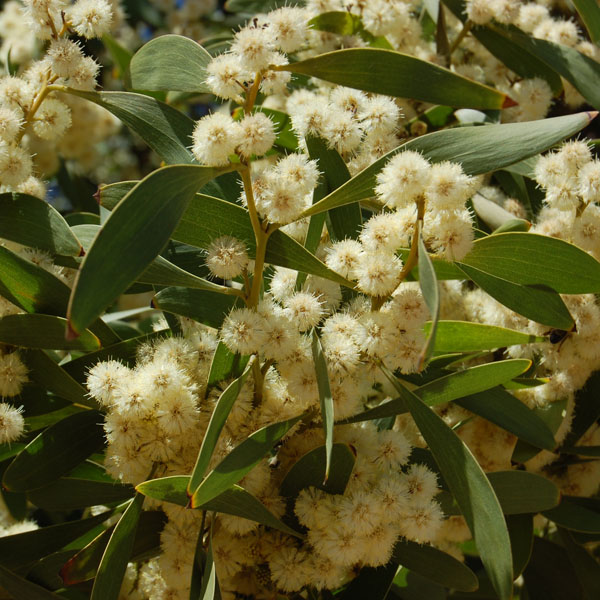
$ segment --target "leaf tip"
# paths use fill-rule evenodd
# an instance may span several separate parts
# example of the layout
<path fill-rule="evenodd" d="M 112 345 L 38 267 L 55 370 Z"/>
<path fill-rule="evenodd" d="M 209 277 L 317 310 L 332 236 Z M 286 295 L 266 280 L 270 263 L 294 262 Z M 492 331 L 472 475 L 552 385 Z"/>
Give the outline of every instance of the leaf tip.
<path fill-rule="evenodd" d="M 510 97 L 506 95 L 501 108 L 504 109 L 516 106 L 518 105 L 518 103 Z"/>
<path fill-rule="evenodd" d="M 597 116 L 599 111 L 586 111 L 590 121 L 594 120 Z"/>
<path fill-rule="evenodd" d="M 102 187 L 104 186 L 98 186 L 97 190 L 96 191 L 93 195 L 93 197 L 100 206 L 101 204 L 101 197 Z"/>

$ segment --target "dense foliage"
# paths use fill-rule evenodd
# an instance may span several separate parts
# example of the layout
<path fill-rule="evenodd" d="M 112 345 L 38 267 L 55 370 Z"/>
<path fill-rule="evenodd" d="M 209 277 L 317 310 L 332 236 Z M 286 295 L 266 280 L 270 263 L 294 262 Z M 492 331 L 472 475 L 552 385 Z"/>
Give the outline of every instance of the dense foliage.
<path fill-rule="evenodd" d="M 583 599 L 600 598 L 600 375 L 600 174 L 594 109 L 600 109 L 600 6 L 592 0 L 310 0 L 306 2 L 123 0 L 9 0 L 0 14 L 0 284 L 0 598 L 97 600 L 372 599 Z"/>

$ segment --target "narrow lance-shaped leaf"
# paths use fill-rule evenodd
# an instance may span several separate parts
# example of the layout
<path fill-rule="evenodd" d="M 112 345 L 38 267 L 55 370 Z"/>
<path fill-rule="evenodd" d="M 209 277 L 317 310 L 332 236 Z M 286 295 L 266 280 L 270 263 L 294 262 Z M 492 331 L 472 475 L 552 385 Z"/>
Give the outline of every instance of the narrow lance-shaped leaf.
<path fill-rule="evenodd" d="M 551 88 L 556 96 L 562 91 L 562 83 L 557 72 L 534 54 L 526 49 L 514 43 L 506 34 L 503 28 L 493 28 L 485 26 L 476 26 L 471 29 L 472 35 L 492 54 L 506 66 L 525 79 L 536 77 L 544 79 Z M 451 10 L 458 19 L 465 23 L 467 19 L 464 0 L 443 0 L 445 5 Z"/>
<path fill-rule="evenodd" d="M 213 356 L 207 382 L 207 387 L 211 387 L 224 380 L 230 378 L 236 378 L 241 376 L 245 369 L 250 357 L 232 353 L 223 342 L 219 342 Z"/>
<path fill-rule="evenodd" d="M 98 535 L 65 563 L 60 569 L 59 574 L 65 585 L 69 586 L 89 580 L 95 577 L 106 547 L 109 541 L 115 526 L 113 525 Z M 141 515 L 133 546 L 131 559 L 132 563 L 137 558 L 143 559 L 159 550 L 160 544 L 160 534 L 167 520 L 163 511 L 154 510 L 152 511 L 143 511 Z"/>
<path fill-rule="evenodd" d="M 206 84 L 206 67 L 212 58 L 204 48 L 190 38 L 177 35 L 162 35 L 144 44 L 135 54 L 131 60 L 130 67 L 130 81 L 132 89 L 155 91 L 163 90 L 196 93 L 212 92 Z"/>
<path fill-rule="evenodd" d="M 64 475 L 94 452 L 102 448 L 104 441 L 104 433 L 101 423 L 103 419 L 101 413 L 91 410 L 74 414 L 58 422 L 42 432 L 21 451 L 5 471 L 2 484 L 11 491 L 27 491 L 44 486 Z"/>
<path fill-rule="evenodd" d="M 234 380 L 223 392 L 220 396 L 216 404 L 213 412 L 206 432 L 193 470 L 189 482 L 187 491 L 189 496 L 192 496 L 204 478 L 220 434 L 239 394 L 249 374 L 256 359 L 253 358 L 244 371 L 241 376 Z"/>
<path fill-rule="evenodd" d="M 324 479 L 323 483 L 325 484 L 329 477 L 333 440 L 334 408 L 327 367 L 320 339 L 315 329 L 312 330 L 312 353 L 315 369 L 319 394 L 322 420 L 325 437 L 326 459 L 326 463 Z"/>
<path fill-rule="evenodd" d="M 132 550 L 145 496 L 141 494 L 136 494 L 114 528 L 101 560 L 91 593 L 90 600 L 117 600 Z"/>
<path fill-rule="evenodd" d="M 150 174 L 136 185 L 123 199 L 112 213 L 95 239 L 80 268 L 70 300 L 68 315 L 70 329 L 77 334 L 99 316 L 103 310 L 141 274 L 163 249 L 177 225 L 187 205 L 198 189 L 218 173 L 216 169 L 192 165 L 181 165 L 162 168 Z"/>
<path fill-rule="evenodd" d="M 312 136 L 307 136 L 306 142 L 310 157 L 318 161 L 326 189 L 325 195 L 338 188 L 350 179 L 350 174 L 346 165 L 342 158 L 334 149 L 328 148 L 325 140 Z M 349 238 L 357 239 L 362 226 L 361 208 L 357 205 L 334 208 L 329 213 L 331 228 L 330 235 L 336 242 Z"/>
<path fill-rule="evenodd" d="M 87 406 L 90 408 L 100 408 L 96 401 L 87 395 L 87 390 L 77 381 L 61 366 L 43 351 L 38 349 L 31 349 L 26 351 L 22 351 L 21 355 L 29 370 L 29 378 L 58 396 L 76 404 Z M 80 381 L 85 381 L 85 374 L 81 377 Z"/>
<path fill-rule="evenodd" d="M 600 43 L 600 7 L 597 2 L 597 0 L 573 0 L 574 5 L 581 17 L 592 41 L 597 44 Z"/>
<path fill-rule="evenodd" d="M 477 576 L 466 565 L 450 555 L 432 546 L 426 544 L 422 545 L 406 539 L 402 539 L 396 542 L 393 552 L 393 558 L 404 567 L 444 586 L 465 592 L 475 591 L 478 586 Z"/>
<path fill-rule="evenodd" d="M 471 127 L 451 128 L 418 137 L 397 147 L 376 161 L 319 202 L 305 210 L 301 216 L 308 216 L 368 198 L 373 197 L 377 176 L 392 156 L 401 151 L 408 150 L 420 152 L 432 163 L 450 160 L 460 164 L 467 175 L 474 175 L 499 169 L 539 153 L 586 127 L 597 114 L 584 112 L 576 114 L 546 119 L 540 121 Z"/>
<path fill-rule="evenodd" d="M 511 542 L 511 547 L 513 558 L 513 572 L 515 577 L 520 576 L 528 563 L 532 552 L 534 532 L 533 523 L 533 514 L 517 514 L 515 515 L 507 515 L 506 520 Z"/>
<path fill-rule="evenodd" d="M 531 366 L 531 361 L 524 359 L 510 359 L 476 366 L 440 377 L 414 390 L 413 393 L 429 406 L 435 406 L 493 388 L 520 375 Z M 341 422 L 350 423 L 388 417 L 404 413 L 409 411 L 402 394 L 397 398 L 346 419 Z"/>
<path fill-rule="evenodd" d="M 40 314 L 13 314 L 0 318 L 0 342 L 16 346 L 30 348 L 40 348 L 60 350 L 72 350 L 93 351 L 100 348 L 100 343 L 97 337 L 87 329 L 83 330 L 77 339 L 65 339 L 66 320 L 55 316 Z"/>
<path fill-rule="evenodd" d="M 234 448 L 204 479 L 191 498 L 191 507 L 195 508 L 205 504 L 242 479 L 253 467 L 257 465 L 272 448 L 303 416 L 300 416 L 264 427 L 253 433 L 243 442 Z"/>
<path fill-rule="evenodd" d="M 573 294 L 600 293 L 600 262 L 576 246 L 557 238 L 535 234 L 519 232 L 511 232 L 487 236 L 476 240 L 469 254 L 460 262 L 467 265 L 516 284 L 534 286 L 546 286 L 560 293 Z M 550 255 L 552 260 L 547 260 Z"/>
<path fill-rule="evenodd" d="M 13 598 L 27 598 L 27 600 L 60 600 L 61 596 L 53 593 L 38 585 L 23 578 L 1 565 L 0 566 L 0 587 Z"/>
<path fill-rule="evenodd" d="M 385 95 L 414 99 L 437 104 L 480 109 L 499 109 L 514 105 L 513 101 L 504 94 L 484 85 L 475 82 L 425 60 L 390 50 L 375 48 L 349 48 L 326 53 L 277 68 L 279 69 L 307 75 L 345 86 Z"/>
<path fill-rule="evenodd" d="M 213 556 L 212 543 L 212 524 L 211 529 L 209 543 L 206 555 L 206 559 L 202 576 L 202 581 L 200 595 L 196 598 L 190 595 L 190 600 L 220 600 L 221 598 L 219 584 L 217 576 L 216 567 Z"/>
<path fill-rule="evenodd" d="M 511 282 L 465 264 L 457 263 L 465 275 L 491 296 L 508 308 L 532 320 L 550 327 L 561 329 L 568 331 L 572 328 L 574 322 L 563 300 L 554 290 L 541 286 L 525 286 Z"/>
<path fill-rule="evenodd" d="M 264 504 L 254 496 L 238 485 L 233 485 L 209 501 L 195 508 L 202 510 L 224 513 L 255 521 L 259 523 L 297 537 L 304 537 L 300 533 L 289 527 L 268 510 Z M 191 476 L 172 476 L 168 477 L 150 480 L 137 485 L 137 491 L 144 495 L 157 500 L 173 503 L 183 507 L 188 506 L 189 498 L 187 491 Z"/>
<path fill-rule="evenodd" d="M 444 422 L 441 418 L 428 407 L 414 394 L 406 389 L 389 371 L 385 370 L 387 377 L 405 401 L 416 424 L 428 445 L 449 487 L 460 507 L 463 515 L 473 535 L 484 566 L 495 590 L 501 600 L 507 600 L 512 597 L 512 560 L 509 535 L 500 505 L 488 479 L 466 445 L 460 439 Z"/>
<path fill-rule="evenodd" d="M 493 25 L 494 30 L 501 31 L 514 43 L 527 52 L 531 53 L 557 72 L 574 86 L 592 107 L 600 110 L 600 92 L 596 83 L 600 75 L 600 64 L 593 59 L 570 47 L 545 40 L 528 36 L 515 27 L 505 27 L 498 25 Z"/>
<path fill-rule="evenodd" d="M 5 567 L 14 568 L 26 566 L 62 548 L 85 534 L 96 527 L 112 515 L 112 511 L 108 511 L 94 517 L 72 521 L 56 525 L 52 525 L 23 533 L 0 537 L 0 552 L 1 562 Z"/>
<path fill-rule="evenodd" d="M 500 387 L 496 387 L 481 393 L 471 395 L 455 400 L 458 405 L 482 417 L 538 448 L 543 448 L 547 450 L 553 450 L 556 445 L 552 432 L 546 423 L 532 410 L 515 397 Z"/>
<path fill-rule="evenodd" d="M 25 194 L 15 193 L 0 194 L 0 237 L 28 246 L 41 249 L 53 254 L 57 254 L 69 256 L 79 256 L 82 251 L 81 245 L 60 213 L 47 202 L 39 198 Z"/>
<path fill-rule="evenodd" d="M 310 487 L 315 487 L 331 494 L 343 494 L 350 478 L 356 459 L 356 455 L 348 444 L 335 443 L 332 448 L 331 457 L 331 476 L 325 482 L 326 446 L 320 446 L 304 454 L 290 469 L 283 479 L 280 488 L 280 493 L 286 497 L 296 497 L 301 490 Z"/>
<path fill-rule="evenodd" d="M 255 238 L 247 211 L 242 207 L 230 202 L 202 194 L 196 194 L 189 204 L 172 236 L 177 241 L 206 249 L 215 238 L 225 235 L 229 235 L 243 241 L 247 246 L 249 257 L 255 257 Z M 281 230 L 277 230 L 270 236 L 266 254 L 266 261 L 271 264 L 322 277 L 351 288 L 353 284 L 330 269 L 299 243 Z M 108 199 L 112 207 L 116 205 L 118 194 L 126 193 L 130 185 L 112 189 Z"/>
<path fill-rule="evenodd" d="M 194 126 L 194 121 L 181 112 L 170 106 L 146 95 L 124 92 L 89 92 L 65 88 L 65 92 L 84 98 L 101 106 L 109 111 L 122 121 L 129 128 L 136 133 L 168 164 L 185 164 L 195 162 L 189 149 Z"/>
<path fill-rule="evenodd" d="M 137 278 L 138 282 L 146 283 L 163 286 L 185 286 L 192 289 L 201 289 L 219 293 L 231 294 L 233 290 L 206 280 L 191 273 L 181 268 L 159 254 L 150 264 Z M 95 238 L 102 229 L 100 225 L 92 224 L 83 224 L 72 227 L 73 231 L 81 242 L 86 252 L 87 252 L 93 243 Z"/>
<path fill-rule="evenodd" d="M 479 323 L 463 321 L 438 321 L 435 347 L 435 351 L 440 354 L 459 352 L 473 352 L 483 350 L 490 350 L 514 345 L 545 342 L 547 338 L 501 327 Z M 424 328 L 426 333 L 430 330 L 432 324 L 426 323 Z"/>
<path fill-rule="evenodd" d="M 423 241 L 420 230 L 414 234 L 418 236 L 418 254 L 419 276 L 419 284 L 426 304 L 432 319 L 425 346 L 422 351 L 419 360 L 419 369 L 420 371 L 433 353 L 435 345 L 436 332 L 440 311 L 440 299 L 439 288 L 433 265 Z"/>
<path fill-rule="evenodd" d="M 236 297 L 202 289 L 192 289 L 185 287 L 167 287 L 156 294 L 152 300 L 153 307 L 164 311 L 186 317 L 215 328 L 220 328 L 225 318 L 230 312 L 236 303 Z"/>
<path fill-rule="evenodd" d="M 595 558 L 590 555 L 586 548 L 576 543 L 571 532 L 565 529 L 559 528 L 558 531 L 570 561 L 586 594 L 589 599 L 600 597 L 600 566 Z"/>

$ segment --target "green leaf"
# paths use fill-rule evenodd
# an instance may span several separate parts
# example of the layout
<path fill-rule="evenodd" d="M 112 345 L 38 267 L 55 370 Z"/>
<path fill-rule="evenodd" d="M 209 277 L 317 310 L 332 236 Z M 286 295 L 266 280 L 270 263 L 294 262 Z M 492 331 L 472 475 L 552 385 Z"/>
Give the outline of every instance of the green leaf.
<path fill-rule="evenodd" d="M 509 514 L 535 513 L 551 509 L 558 505 L 560 496 L 558 487 L 546 477 L 524 471 L 510 470 L 492 472 L 487 474 L 504 513 Z"/>
<path fill-rule="evenodd" d="M 192 39 L 178 35 L 162 35 L 144 44 L 135 54 L 131 60 L 130 67 L 130 74 L 131 88 L 139 90 L 160 91 L 178 91 L 194 93 L 210 93 L 211 89 L 205 84 L 206 75 L 206 68 L 211 59 L 210 54 L 201 46 Z"/>
<path fill-rule="evenodd" d="M 227 235 L 237 238 L 245 243 L 251 258 L 255 257 L 255 237 L 247 211 L 242 207 L 230 202 L 202 194 L 196 194 L 189 204 L 172 236 L 175 240 L 201 248 L 207 248 L 216 237 Z M 325 278 L 350 288 L 355 285 L 331 270 L 304 247 L 282 231 L 276 230 L 269 238 L 266 255 L 266 261 L 271 264 L 284 267 Z M 108 198 L 109 202 L 114 205 L 117 195 L 122 192 L 126 192 L 129 186 L 111 189 Z"/>
<path fill-rule="evenodd" d="M 455 401 L 460 406 L 484 418 L 521 439 L 538 448 L 553 450 L 556 445 L 552 432 L 548 426 L 539 416 L 511 394 L 499 387 L 495 387 L 484 392 L 464 397 Z"/>
<path fill-rule="evenodd" d="M 508 308 L 532 320 L 550 327 L 566 330 L 570 330 L 574 324 L 573 320 L 566 306 L 560 296 L 553 290 L 548 288 L 520 285 L 493 275 L 465 264 L 457 263 L 465 275 L 491 296 Z"/>
<path fill-rule="evenodd" d="M 302 415 L 297 417 L 269 425 L 256 431 L 245 440 L 234 448 L 203 480 L 196 490 L 191 498 L 191 504 L 192 508 L 200 507 L 218 496 L 239 481 L 259 463 L 272 448 L 302 417 Z"/>
<path fill-rule="evenodd" d="M 27 491 L 42 487 L 56 480 L 68 472 L 91 454 L 104 446 L 104 432 L 101 424 L 103 420 L 102 414 L 97 411 L 90 410 L 72 415 L 46 429 L 30 442 L 15 458 L 4 473 L 3 486 L 12 491 Z"/>
<path fill-rule="evenodd" d="M 63 367 L 59 365 L 42 350 L 30 349 L 20 353 L 22 358 L 29 369 L 29 377 L 34 381 L 51 392 L 75 404 L 87 406 L 90 408 L 98 408 L 97 403 L 87 395 L 87 390 L 66 371 Z M 85 374 L 81 380 L 85 382 Z"/>
<path fill-rule="evenodd" d="M 219 172 L 214 168 L 191 165 L 169 166 L 155 171 L 142 180 L 128 193 L 114 210 L 95 239 L 81 266 L 69 303 L 68 317 L 70 329 L 77 333 L 94 321 L 148 266 L 162 250 L 178 223 L 186 207 L 199 187 L 214 177 Z"/>
<path fill-rule="evenodd" d="M 396 542 L 393 552 L 393 559 L 404 567 L 446 587 L 465 592 L 475 591 L 478 586 L 477 576 L 466 565 L 450 555 L 430 545 L 422 545 L 412 541 L 403 539 Z"/>
<path fill-rule="evenodd" d="M 501 327 L 472 322 L 447 320 L 449 321 L 438 321 L 435 348 L 436 353 L 443 354 L 458 352 L 473 352 L 483 350 L 490 350 L 514 345 L 545 342 L 546 338 L 525 333 Z M 430 330 L 431 324 L 426 322 L 424 329 L 427 334 Z"/>
<path fill-rule="evenodd" d="M 60 575 L 65 585 L 71 586 L 94 578 L 106 547 L 114 529 L 114 525 L 105 530 L 96 537 L 67 561 L 60 570 Z M 160 533 L 166 521 L 166 517 L 162 511 L 143 511 L 140 517 L 139 525 L 136 534 L 131 557 L 132 561 L 137 558 L 144 559 L 159 552 L 160 546 Z"/>
<path fill-rule="evenodd" d="M 29 313 L 39 312 L 48 314 L 63 315 L 67 306 L 70 289 L 62 281 L 44 269 L 21 257 L 0 245 L 0 294 L 7 299 Z"/>
<path fill-rule="evenodd" d="M 577 497 L 562 496 L 560 504 L 556 507 L 543 512 L 544 516 L 558 525 L 566 529 L 576 531 L 590 533 L 600 533 L 600 511 L 588 507 L 581 503 L 581 499 Z"/>
<path fill-rule="evenodd" d="M 374 195 L 377 174 L 381 171 L 392 156 L 401 151 L 408 150 L 420 152 L 433 163 L 448 160 L 461 164 L 465 174 L 475 175 L 499 169 L 539 153 L 586 127 L 596 114 L 585 112 L 571 115 L 546 119 L 540 121 L 471 127 L 451 128 L 418 137 L 397 147 L 376 161 L 326 197 L 303 212 L 302 216 L 308 216 L 365 199 L 370 198 Z"/>
<path fill-rule="evenodd" d="M 25 313 L 9 315 L 0 318 L 0 342 L 7 344 L 21 347 L 55 349 L 60 350 L 72 350 L 93 351 L 100 348 L 100 343 L 97 337 L 86 328 L 78 338 L 69 340 L 65 339 L 65 333 L 67 321 L 59 317 L 41 314 L 29 314 Z"/>
<path fill-rule="evenodd" d="M 111 515 L 113 511 L 108 511 L 94 517 L 76 520 L 14 535 L 0 537 L 0 564 L 10 568 L 14 568 L 26 566 L 51 553 L 59 550 L 88 532 L 103 522 Z"/>
<path fill-rule="evenodd" d="M 590 36 L 591 40 L 597 44 L 600 42 L 600 8 L 596 0 L 573 0 L 573 3 L 583 22 Z"/>
<path fill-rule="evenodd" d="M 420 230 L 418 236 L 418 251 L 419 283 L 426 304 L 432 319 L 427 335 L 427 340 L 420 357 L 419 364 L 420 370 L 429 359 L 433 353 L 436 339 L 436 333 L 440 311 L 440 297 L 439 288 L 434 268 L 422 238 Z"/>
<path fill-rule="evenodd" d="M 60 600 L 61 597 L 49 591 L 44 588 L 21 577 L 11 571 L 0 565 L 0 588 L 4 591 L 8 593 L 10 597 L 17 599 L 38 600 Z"/>
<path fill-rule="evenodd" d="M 545 423 L 554 436 L 563 421 L 564 416 L 567 405 L 567 399 L 561 399 L 542 407 L 536 407 L 531 410 L 536 416 Z M 523 440 L 519 440 L 516 445 L 511 460 L 515 462 L 525 463 L 540 452 L 540 447 L 533 446 Z"/>
<path fill-rule="evenodd" d="M 255 238 L 247 211 L 241 207 L 229 202 L 208 196 L 197 194 L 189 205 L 173 235 L 173 239 L 202 248 L 207 248 L 214 239 L 223 235 L 229 235 L 245 242 L 251 259 L 255 254 Z M 353 284 L 328 268 L 312 254 L 292 238 L 278 229 L 270 235 L 265 259 L 268 263 L 319 276 L 352 288 Z"/>
<path fill-rule="evenodd" d="M 513 573 L 515 578 L 522 574 L 528 563 L 532 552 L 534 532 L 533 521 L 534 514 L 515 514 L 506 516 L 506 520 L 510 538 L 513 560 Z"/>
<path fill-rule="evenodd" d="M 521 285 L 550 287 L 559 293 L 574 294 L 600 293 L 600 263 L 587 253 L 575 246 L 557 238 L 535 234 L 519 232 L 512 232 L 487 236 L 474 241 L 472 251 L 460 262 L 496 277 Z M 553 257 L 550 262 L 547 257 Z"/>
<path fill-rule="evenodd" d="M 216 565 L 214 561 L 212 547 L 212 527 L 211 532 L 202 577 L 200 593 L 197 600 L 220 600 L 221 598 L 219 584 L 216 569 Z M 190 595 L 190 600 L 196 600 L 196 598 Z"/>
<path fill-rule="evenodd" d="M 487 390 L 512 379 L 528 370 L 531 365 L 531 361 L 524 359 L 510 359 L 479 365 L 438 378 L 417 388 L 413 393 L 429 406 L 435 406 L 466 396 Z"/>
<path fill-rule="evenodd" d="M 412 393 L 429 406 L 435 406 L 488 390 L 514 378 L 528 369 L 532 362 L 525 359 L 511 359 L 476 366 L 440 377 L 415 389 Z M 401 393 L 400 397 L 381 404 L 375 407 L 341 421 L 339 423 L 351 423 L 388 417 L 406 413 L 409 409 Z"/>
<path fill-rule="evenodd" d="M 326 481 L 325 476 L 325 469 L 326 449 L 324 445 L 311 450 L 299 459 L 290 469 L 283 479 L 280 488 L 281 495 L 288 497 L 296 497 L 301 490 L 310 487 L 315 487 L 331 494 L 343 494 L 351 475 L 356 459 L 356 455 L 348 444 L 336 443 L 332 445 L 331 458 L 331 476 Z"/>
<path fill-rule="evenodd" d="M 232 290 L 223 286 L 210 282 L 187 271 L 174 264 L 162 256 L 158 255 L 150 264 L 137 278 L 138 282 L 164 286 L 183 286 L 195 289 L 202 289 L 226 294 L 230 294 Z M 92 224 L 73 226 L 73 231 L 77 234 L 86 252 L 87 252 L 93 243 L 96 237 L 102 228 L 98 225 Z"/>
<path fill-rule="evenodd" d="M 215 498 L 198 507 L 204 510 L 213 511 L 233 515 L 257 522 L 261 524 L 278 530 L 290 535 L 300 538 L 304 537 L 302 534 L 285 524 L 272 513 L 254 496 L 238 485 L 234 485 Z"/>
<path fill-rule="evenodd" d="M 600 76 L 600 64 L 572 48 L 537 38 L 533 38 L 525 34 L 515 27 L 508 28 L 493 24 L 494 31 L 500 31 L 515 44 L 526 52 L 535 56 L 546 64 L 549 68 L 553 69 L 568 81 L 577 89 L 590 105 L 600 110 L 600 91 L 595 83 Z"/>
<path fill-rule="evenodd" d="M 213 356 L 207 382 L 209 388 L 226 379 L 240 377 L 245 369 L 250 357 L 232 353 L 223 342 L 219 342 Z"/>
<path fill-rule="evenodd" d="M 232 310 L 236 302 L 236 297 L 211 291 L 181 287 L 168 287 L 157 293 L 152 300 L 152 306 L 158 309 L 189 318 L 215 328 L 220 328 L 224 319 Z"/>
<path fill-rule="evenodd" d="M 491 88 L 477 83 L 427 61 L 395 51 L 377 48 L 349 48 L 330 52 L 277 68 L 318 78 L 337 84 L 379 94 L 459 107 L 483 109 L 499 109 L 514 105 L 506 95 Z"/>
<path fill-rule="evenodd" d="M 138 182 L 137 180 L 131 180 L 108 184 L 102 184 L 98 186 L 97 196 L 99 204 L 105 208 L 112 211 L 120 201 Z"/>
<path fill-rule="evenodd" d="M 91 593 L 90 600 L 117 600 L 128 563 L 132 553 L 135 536 L 142 509 L 144 498 L 143 494 L 136 494 L 114 528 L 101 560 Z"/>
<path fill-rule="evenodd" d="M 326 140 L 310 135 L 306 137 L 307 148 L 311 159 L 317 160 L 325 185 L 324 195 L 332 192 L 350 179 L 350 174 L 344 161 L 335 149 L 328 148 Z M 359 205 L 355 204 L 333 209 L 329 212 L 332 231 L 329 233 L 334 241 L 340 241 L 348 238 L 357 239 L 362 227 L 362 218 Z"/>
<path fill-rule="evenodd" d="M 393 375 L 388 372 L 387 376 L 405 401 L 416 424 L 428 445 L 451 491 L 458 503 L 476 542 L 483 564 L 495 590 L 501 600 L 512 598 L 512 560 L 509 536 L 499 502 L 487 478 L 468 448 L 444 422 L 441 418 L 422 402 L 420 398 L 402 386 Z"/>
<path fill-rule="evenodd" d="M 238 485 L 233 485 L 205 503 L 194 508 L 237 516 L 248 519 L 297 537 L 303 537 L 300 533 L 286 525 L 272 513 L 254 496 Z M 153 499 L 173 503 L 183 507 L 189 507 L 189 497 L 187 492 L 190 482 L 190 476 L 173 476 L 150 480 L 135 486 L 138 492 Z"/>
<path fill-rule="evenodd" d="M 574 446 L 570 447 L 560 447 L 560 454 L 573 454 L 581 456 L 596 457 L 600 458 L 600 446 Z"/>
<path fill-rule="evenodd" d="M 559 535 L 571 563 L 579 581 L 588 599 L 600 598 L 600 566 L 596 559 L 582 546 L 576 543 L 571 532 L 562 528 L 558 528 Z"/>
<path fill-rule="evenodd" d="M 81 245 L 60 213 L 44 200 L 24 194 L 14 192 L 0 194 L 0 237 L 28 246 L 41 249 L 53 254 L 57 254 L 69 256 L 80 256 L 82 249 Z"/>
<path fill-rule="evenodd" d="M 48 510 L 73 510 L 102 504 L 106 505 L 116 502 L 121 502 L 132 497 L 135 492 L 132 486 L 118 483 L 112 483 L 66 477 L 57 480 L 47 486 L 29 492 L 28 497 L 29 501 L 38 507 Z"/>
<path fill-rule="evenodd" d="M 171 476 L 149 480 L 139 484 L 136 487 L 136 491 L 144 495 L 157 500 L 173 503 L 183 507 L 188 507 L 189 503 L 189 498 L 187 494 L 187 487 L 191 476 L 186 475 L 184 476 Z"/>
<path fill-rule="evenodd" d="M 211 417 L 199 451 L 197 459 L 189 481 L 187 492 L 189 496 L 193 496 L 195 492 L 204 478 L 221 432 L 237 398 L 253 366 L 255 358 L 252 363 L 247 366 L 242 374 L 231 383 L 223 392 L 218 399 Z"/>
<path fill-rule="evenodd" d="M 320 401 L 321 415 L 325 438 L 325 448 L 326 452 L 325 463 L 325 471 L 323 483 L 326 483 L 329 477 L 330 471 L 333 442 L 334 408 L 333 399 L 330 387 L 329 377 L 321 343 L 317 331 L 313 328 L 312 335 L 312 353 L 317 381 Z"/>
<path fill-rule="evenodd" d="M 194 127 L 194 121 L 179 111 L 164 103 L 145 95 L 126 92 L 88 92 L 65 88 L 68 93 L 81 97 L 102 106 L 118 118 L 128 127 L 137 134 L 168 164 L 193 163 L 194 159 L 189 149 L 191 145 L 191 137 Z"/>
<path fill-rule="evenodd" d="M 482 26 L 471 28 L 472 34 L 485 48 L 505 65 L 523 78 L 539 77 L 547 81 L 556 96 L 562 89 L 561 80 L 555 70 L 541 60 L 533 53 L 514 43 L 502 28 L 493 28 Z M 457 18 L 464 23 L 466 19 L 465 3 L 460 0 L 443 0 Z"/>

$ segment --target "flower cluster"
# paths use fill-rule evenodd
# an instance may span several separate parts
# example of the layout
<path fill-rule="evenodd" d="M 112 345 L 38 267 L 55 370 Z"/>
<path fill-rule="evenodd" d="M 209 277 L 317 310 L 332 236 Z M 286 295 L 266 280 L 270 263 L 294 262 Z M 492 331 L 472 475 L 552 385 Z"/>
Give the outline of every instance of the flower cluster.
<path fill-rule="evenodd" d="M 40 60 L 26 60 L 31 58 L 23 49 L 24 66 L 16 74 L 0 77 L 0 183 L 3 191 L 16 191 L 44 198 L 46 189 L 41 177 L 55 173 L 59 166 L 57 151 L 65 158 L 79 158 L 83 165 L 90 165 L 95 154 L 94 143 L 115 132 L 116 122 L 106 111 L 79 98 L 66 96 L 59 92 L 67 87 L 77 90 L 93 90 L 96 86 L 100 65 L 91 57 L 85 55 L 79 43 L 69 38 L 70 32 L 88 39 L 101 37 L 110 30 L 113 20 L 113 7 L 108 0 L 79 0 L 72 5 L 62 0 L 27 0 L 23 6 L 13 2 L 6 6 L 0 18 L 0 29 L 16 22 L 17 32 L 26 27 L 27 33 L 22 39 L 32 37 L 45 43 L 45 53 Z M 10 36 L 4 43 L 10 44 Z"/>

